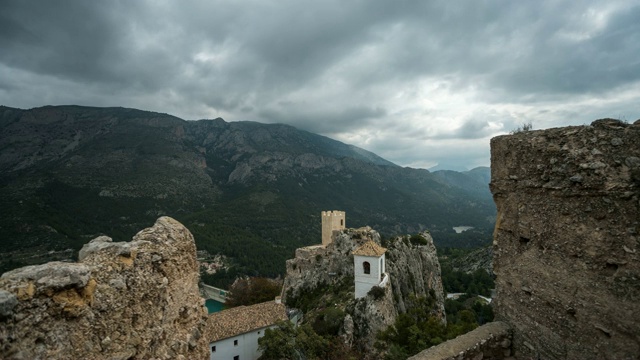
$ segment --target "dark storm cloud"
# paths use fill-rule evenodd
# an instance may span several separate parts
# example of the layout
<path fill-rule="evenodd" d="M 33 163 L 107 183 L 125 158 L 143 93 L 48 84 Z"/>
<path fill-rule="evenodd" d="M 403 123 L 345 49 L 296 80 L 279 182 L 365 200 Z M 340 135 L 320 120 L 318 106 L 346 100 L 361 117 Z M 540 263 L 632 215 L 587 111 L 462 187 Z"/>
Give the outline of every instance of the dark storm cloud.
<path fill-rule="evenodd" d="M 487 121 L 483 119 L 473 118 L 474 119 L 465 120 L 461 126 L 453 131 L 449 134 L 441 136 L 441 138 L 471 139 L 477 139 L 484 138 L 492 134 L 497 129 L 492 129 L 491 124 Z"/>
<path fill-rule="evenodd" d="M 640 16 L 640 5 L 636 5 L 622 11 L 613 13 L 601 28 L 589 28 L 593 23 L 587 22 L 581 27 L 581 21 L 585 20 L 579 8 L 574 11 L 565 13 L 567 22 L 562 23 L 552 22 L 550 28 L 536 29 L 524 57 L 519 59 L 520 54 L 506 58 L 513 62 L 490 77 L 490 83 L 497 85 L 500 90 L 500 96 L 505 96 L 506 91 L 519 96 L 534 94 L 533 101 L 544 99 L 552 96 L 591 93 L 601 94 L 613 88 L 640 81 L 640 62 L 636 59 L 640 51 L 640 43 L 637 38 L 640 33 L 640 24 L 637 20 Z"/>
<path fill-rule="evenodd" d="M 221 116 L 229 120 L 251 120 L 286 123 L 355 143 L 399 163 L 433 165 L 438 162 L 478 163 L 463 148 L 488 149 L 488 138 L 529 122 L 545 127 L 587 122 L 600 115 L 638 118 L 637 105 L 640 96 L 640 5 L 633 1 L 519 2 L 500 0 L 482 2 L 420 1 L 241 1 L 194 1 L 172 2 L 142 1 L 2 1 L 0 7 L 0 104 L 28 108 L 47 104 L 118 105 L 171 113 L 189 119 Z M 464 140 L 468 145 L 450 149 L 455 140 Z M 412 153 L 402 149 L 411 143 Z"/>
<path fill-rule="evenodd" d="M 101 7 L 100 3 L 82 2 L 68 3 L 69 7 L 53 2 L 8 1 L 2 4 L 2 20 L 4 24 L 0 33 L 0 43 L 3 49 L 0 59 L 3 63 L 16 68 L 44 75 L 52 75 L 82 81 L 109 81 L 116 73 L 110 65 L 124 54 L 118 51 L 117 44 L 120 37 L 117 28 L 108 16 L 113 11 Z"/>

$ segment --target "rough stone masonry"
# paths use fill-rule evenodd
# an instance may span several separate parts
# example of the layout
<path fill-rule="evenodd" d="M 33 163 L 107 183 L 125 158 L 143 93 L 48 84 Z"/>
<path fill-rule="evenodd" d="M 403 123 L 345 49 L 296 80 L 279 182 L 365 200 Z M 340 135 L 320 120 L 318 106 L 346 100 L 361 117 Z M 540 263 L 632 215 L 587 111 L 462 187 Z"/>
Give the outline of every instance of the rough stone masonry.
<path fill-rule="evenodd" d="M 197 286 L 199 276 L 194 239 L 189 231 L 180 223 L 170 217 L 160 217 L 153 227 L 142 230 L 129 242 L 113 242 L 106 236 L 99 237 L 86 244 L 80 252 L 78 263 L 53 262 L 41 265 L 24 267 L 3 274 L 0 280 L 0 359 L 151 359 L 202 359 L 208 357 L 208 343 L 205 338 L 206 314 Z"/>
<path fill-rule="evenodd" d="M 495 307 L 497 319 L 509 323 L 513 330 L 513 348 L 518 359 L 637 359 L 640 353 L 640 169 L 640 120 L 632 124 L 610 119 L 596 120 L 591 125 L 524 132 L 494 138 L 491 142 L 492 179 L 491 188 L 498 211 L 494 240 L 494 271 L 497 276 Z"/>

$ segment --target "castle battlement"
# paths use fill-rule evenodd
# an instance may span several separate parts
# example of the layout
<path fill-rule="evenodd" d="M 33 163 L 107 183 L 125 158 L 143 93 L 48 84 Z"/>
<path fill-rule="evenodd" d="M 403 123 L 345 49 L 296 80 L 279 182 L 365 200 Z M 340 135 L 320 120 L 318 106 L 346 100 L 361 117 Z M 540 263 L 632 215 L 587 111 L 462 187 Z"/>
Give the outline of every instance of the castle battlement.
<path fill-rule="evenodd" d="M 345 212 L 343 211 L 334 210 L 332 211 L 322 211 L 322 216 L 345 216 Z"/>

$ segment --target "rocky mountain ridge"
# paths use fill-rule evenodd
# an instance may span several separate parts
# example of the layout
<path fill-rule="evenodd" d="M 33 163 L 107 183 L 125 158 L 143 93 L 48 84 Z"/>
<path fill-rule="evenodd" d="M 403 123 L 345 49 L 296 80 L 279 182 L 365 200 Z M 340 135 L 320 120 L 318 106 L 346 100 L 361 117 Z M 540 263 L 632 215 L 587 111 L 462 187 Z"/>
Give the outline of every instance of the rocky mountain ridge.
<path fill-rule="evenodd" d="M 454 173 L 444 179 L 424 170 L 399 167 L 367 151 L 285 125 L 244 122 L 227 123 L 223 119 L 186 121 L 170 115 L 123 108 L 94 108 L 75 106 L 49 106 L 28 110 L 0 107 L 0 243 L 11 259 L 0 265 L 5 269 L 27 264 L 31 255 L 78 248 L 87 241 L 106 232 L 119 241 L 129 239 L 138 229 L 150 225 L 158 216 L 169 215 L 183 222 L 194 234 L 199 248 L 229 256 L 244 273 L 274 276 L 284 271 L 282 265 L 296 248 L 313 243 L 319 233 L 319 214 L 323 209 L 340 208 L 350 212 L 350 223 L 358 226 L 371 225 L 385 234 L 418 232 L 428 228 L 435 233 L 451 232 L 451 227 L 463 224 L 473 226 L 488 237 L 492 227 L 495 208 L 490 198 L 477 192 L 462 185 L 473 181 L 468 174 Z"/>

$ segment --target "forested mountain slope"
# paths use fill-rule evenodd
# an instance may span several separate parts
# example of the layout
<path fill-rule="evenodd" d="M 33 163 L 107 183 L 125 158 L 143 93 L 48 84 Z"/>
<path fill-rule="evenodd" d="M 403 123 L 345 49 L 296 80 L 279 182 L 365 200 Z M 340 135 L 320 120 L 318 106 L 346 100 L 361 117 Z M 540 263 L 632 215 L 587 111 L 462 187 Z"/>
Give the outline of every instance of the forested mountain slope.
<path fill-rule="evenodd" d="M 436 176 L 426 170 L 403 168 L 362 149 L 285 125 L 215 120 L 186 121 L 170 115 L 123 108 L 95 108 L 75 106 L 49 106 L 28 110 L 0 107 L 0 241 L 5 269 L 23 264 L 24 254 L 41 254 L 68 248 L 77 249 L 97 235 L 108 234 L 118 241 L 130 239 L 136 230 L 151 225 L 159 215 L 169 215 L 181 221 L 193 232 L 199 248 L 229 256 L 244 273 L 274 275 L 283 273 L 285 261 L 295 248 L 320 242 L 320 210 L 346 210 L 348 227 L 369 225 L 388 235 L 430 229 L 437 243 L 439 234 L 452 233 L 451 226 L 464 225 L 474 226 L 482 234 L 490 234 L 496 209 L 491 198 L 477 188 L 482 186 L 463 173 Z M 464 182 L 475 184 L 469 189 Z"/>

